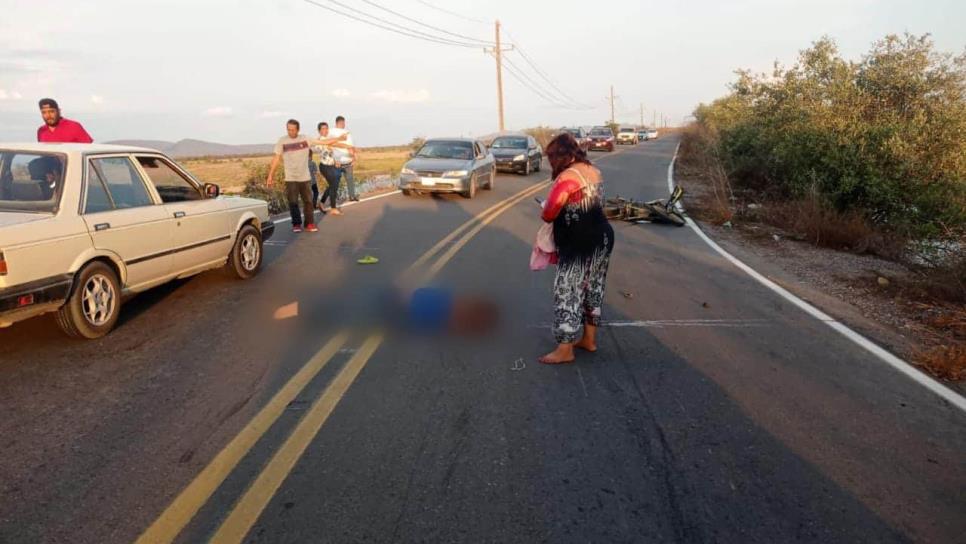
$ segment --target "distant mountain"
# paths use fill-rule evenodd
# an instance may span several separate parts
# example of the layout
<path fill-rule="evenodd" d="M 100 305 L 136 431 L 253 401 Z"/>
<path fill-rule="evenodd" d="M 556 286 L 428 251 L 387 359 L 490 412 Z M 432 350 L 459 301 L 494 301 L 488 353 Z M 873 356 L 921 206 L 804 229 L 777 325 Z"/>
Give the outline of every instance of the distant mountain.
<path fill-rule="evenodd" d="M 258 155 L 271 154 L 273 150 L 273 144 L 249 144 L 239 145 L 223 144 L 192 139 L 183 139 L 177 142 L 172 142 L 156 140 L 116 140 L 105 143 L 152 148 L 174 157 L 226 156 L 241 155 Z"/>

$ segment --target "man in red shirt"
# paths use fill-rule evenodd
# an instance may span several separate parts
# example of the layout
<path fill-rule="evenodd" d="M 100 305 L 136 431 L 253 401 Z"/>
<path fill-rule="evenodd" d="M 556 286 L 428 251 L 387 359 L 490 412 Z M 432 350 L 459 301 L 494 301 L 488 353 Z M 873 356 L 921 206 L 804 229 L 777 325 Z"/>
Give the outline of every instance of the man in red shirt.
<path fill-rule="evenodd" d="M 45 124 L 37 129 L 37 141 L 52 143 L 93 143 L 92 139 L 80 123 L 61 117 L 59 106 L 56 101 L 50 98 L 45 98 L 39 101 L 40 111 Z"/>

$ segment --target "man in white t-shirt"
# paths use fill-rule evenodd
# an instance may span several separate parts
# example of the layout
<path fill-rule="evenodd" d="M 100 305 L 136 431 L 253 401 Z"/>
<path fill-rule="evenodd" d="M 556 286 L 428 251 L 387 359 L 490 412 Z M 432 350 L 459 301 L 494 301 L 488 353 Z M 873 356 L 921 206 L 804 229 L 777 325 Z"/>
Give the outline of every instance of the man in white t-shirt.
<path fill-rule="evenodd" d="M 343 175 L 345 176 L 349 201 L 355 201 L 359 200 L 355 193 L 353 173 L 353 168 L 356 153 L 350 132 L 345 127 L 345 118 L 340 115 L 335 119 L 336 128 L 330 130 L 330 137 L 335 138 L 339 138 L 345 136 L 344 140 L 331 146 L 333 151 L 333 156 L 336 162 L 336 166 L 339 170 L 339 176 L 340 182 Z"/>

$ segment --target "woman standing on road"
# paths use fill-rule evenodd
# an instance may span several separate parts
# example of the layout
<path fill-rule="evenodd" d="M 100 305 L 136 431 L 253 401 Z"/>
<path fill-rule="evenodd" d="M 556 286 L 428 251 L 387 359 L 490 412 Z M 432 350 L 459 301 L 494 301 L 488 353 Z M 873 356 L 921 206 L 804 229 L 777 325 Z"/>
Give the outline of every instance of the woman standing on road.
<path fill-rule="evenodd" d="M 558 344 L 557 348 L 539 359 L 540 363 L 551 364 L 568 363 L 574 361 L 574 347 L 591 352 L 596 351 L 596 332 L 600 322 L 606 275 L 614 242 L 614 233 L 603 211 L 603 195 L 600 172 L 589 161 L 586 154 L 571 134 L 564 132 L 553 139 L 546 148 L 546 154 L 553 170 L 554 181 L 543 209 L 542 220 L 553 225 L 553 234 L 557 252 L 557 270 L 554 285 L 554 308 L 553 333 Z M 580 329 L 582 323 L 584 328 L 581 336 Z"/>

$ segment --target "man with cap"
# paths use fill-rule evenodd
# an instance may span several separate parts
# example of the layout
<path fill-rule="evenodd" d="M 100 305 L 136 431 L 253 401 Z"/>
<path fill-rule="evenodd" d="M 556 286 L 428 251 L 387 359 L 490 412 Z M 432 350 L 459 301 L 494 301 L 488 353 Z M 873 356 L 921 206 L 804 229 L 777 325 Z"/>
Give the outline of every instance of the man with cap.
<path fill-rule="evenodd" d="M 45 98 L 39 101 L 40 112 L 45 124 L 37 129 L 37 141 L 52 143 L 92 143 L 93 140 L 80 123 L 61 117 L 60 109 L 56 101 L 50 98 Z"/>

